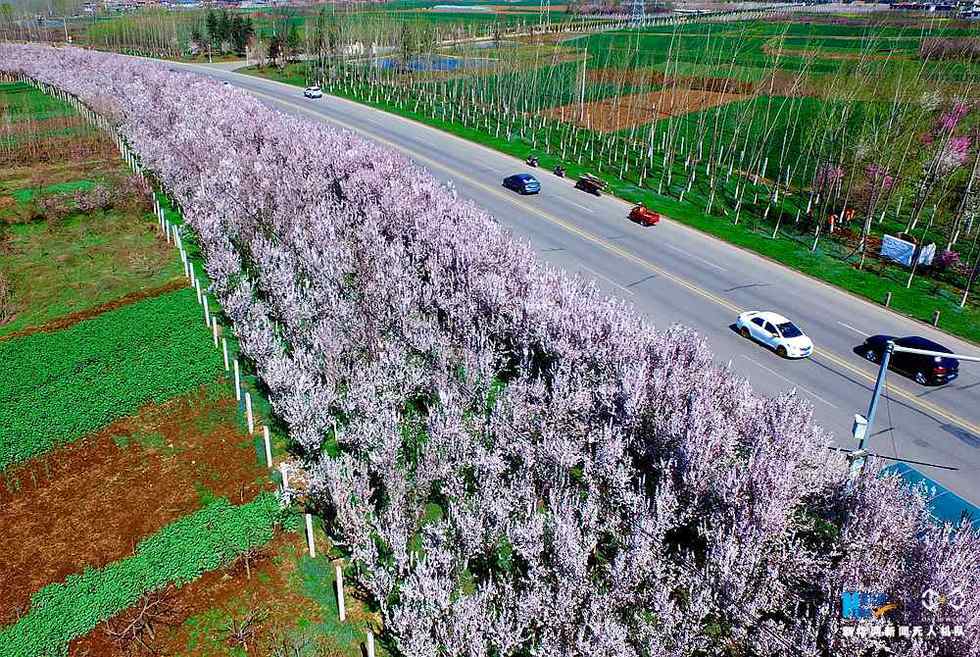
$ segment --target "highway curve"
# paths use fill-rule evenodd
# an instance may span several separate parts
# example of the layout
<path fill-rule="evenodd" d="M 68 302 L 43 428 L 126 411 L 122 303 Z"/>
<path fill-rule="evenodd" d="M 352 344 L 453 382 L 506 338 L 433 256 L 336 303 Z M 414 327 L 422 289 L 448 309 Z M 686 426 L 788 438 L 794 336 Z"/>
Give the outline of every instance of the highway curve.
<path fill-rule="evenodd" d="M 573 182 L 536 170 L 543 187 L 540 195 L 521 197 L 501 187 L 503 176 L 529 170 L 520 161 L 421 124 L 340 98 L 305 99 L 300 88 L 204 65 L 171 65 L 222 79 L 278 109 L 345 128 L 399 150 L 440 179 L 453 182 L 460 196 L 477 202 L 517 236 L 528 240 L 544 260 L 592 279 L 607 292 L 632 303 L 659 326 L 681 323 L 695 328 L 709 340 L 718 360 L 750 379 L 757 391 L 774 395 L 794 388 L 813 405 L 816 420 L 834 435 L 837 446 L 853 448 L 850 430 L 854 413 L 865 413 L 877 368 L 852 352 L 868 334 L 923 335 L 937 340 L 958 353 L 980 355 L 977 347 L 668 219 L 648 229 L 627 221 L 628 204 L 610 197 L 594 197 L 573 188 Z M 980 506 L 980 363 L 963 363 L 957 381 L 939 388 L 925 388 L 895 373 L 889 375 L 888 397 L 882 401 L 868 446 L 872 452 L 910 461 L 919 471 Z M 790 362 L 739 336 L 730 328 L 738 312 L 749 309 L 776 310 L 793 320 L 813 339 L 817 349 L 812 359 Z"/>

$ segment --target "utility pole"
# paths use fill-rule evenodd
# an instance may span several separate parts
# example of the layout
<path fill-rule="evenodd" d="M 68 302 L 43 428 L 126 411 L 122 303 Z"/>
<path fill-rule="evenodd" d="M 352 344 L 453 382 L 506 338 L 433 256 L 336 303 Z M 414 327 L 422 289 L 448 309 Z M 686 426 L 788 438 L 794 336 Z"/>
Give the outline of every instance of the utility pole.
<path fill-rule="evenodd" d="M 937 358 L 946 358 L 961 361 L 980 362 L 980 356 L 975 356 L 907 347 L 896 345 L 893 340 L 889 340 L 886 344 L 868 411 L 867 417 L 855 414 L 852 430 L 853 437 L 858 440 L 858 448 L 848 454 L 848 458 L 851 463 L 850 476 L 852 483 L 859 478 L 869 453 L 864 447 L 873 425 L 877 409 L 884 386 L 889 364 L 893 354 L 897 352 L 922 355 Z"/>
<path fill-rule="evenodd" d="M 852 434 L 858 441 L 858 449 L 848 455 L 851 461 L 850 477 L 853 481 L 859 477 L 866 461 L 867 453 L 864 446 L 874 421 L 881 394 L 884 386 L 890 360 L 895 348 L 894 342 L 889 340 L 886 344 L 866 418 L 860 415 L 855 415 Z"/>

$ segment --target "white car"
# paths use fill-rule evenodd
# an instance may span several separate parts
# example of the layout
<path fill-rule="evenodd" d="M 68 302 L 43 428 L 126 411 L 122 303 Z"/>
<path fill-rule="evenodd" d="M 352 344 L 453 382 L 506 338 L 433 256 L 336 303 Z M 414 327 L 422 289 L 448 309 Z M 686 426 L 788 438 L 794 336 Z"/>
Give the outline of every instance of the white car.
<path fill-rule="evenodd" d="M 319 86 L 309 86 L 304 91 L 304 96 L 308 98 L 321 98 L 323 94 Z"/>
<path fill-rule="evenodd" d="M 799 328 L 786 318 L 776 313 L 767 311 L 748 311 L 740 314 L 736 321 L 737 330 L 743 337 L 755 340 L 771 348 L 783 358 L 805 358 L 811 355 L 813 351 L 813 342 Z"/>

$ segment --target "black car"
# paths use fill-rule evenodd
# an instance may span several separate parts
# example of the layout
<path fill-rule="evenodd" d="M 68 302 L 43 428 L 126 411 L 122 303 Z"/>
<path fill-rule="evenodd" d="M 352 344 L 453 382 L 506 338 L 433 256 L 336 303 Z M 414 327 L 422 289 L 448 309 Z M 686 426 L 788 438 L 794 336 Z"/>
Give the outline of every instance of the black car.
<path fill-rule="evenodd" d="M 889 367 L 912 378 L 921 385 L 940 385 L 950 382 L 958 376 L 959 362 L 954 358 L 896 351 L 892 353 Z M 877 335 L 868 337 L 860 349 L 867 360 L 877 363 L 881 361 L 888 341 L 893 341 L 897 346 L 946 353 L 952 353 L 949 349 L 928 339 L 917 336 L 911 336 L 899 338 L 885 335 Z"/>
<path fill-rule="evenodd" d="M 539 193 L 541 188 L 539 182 L 533 175 L 527 174 L 515 174 L 504 179 L 503 186 L 523 194 L 535 194 Z"/>

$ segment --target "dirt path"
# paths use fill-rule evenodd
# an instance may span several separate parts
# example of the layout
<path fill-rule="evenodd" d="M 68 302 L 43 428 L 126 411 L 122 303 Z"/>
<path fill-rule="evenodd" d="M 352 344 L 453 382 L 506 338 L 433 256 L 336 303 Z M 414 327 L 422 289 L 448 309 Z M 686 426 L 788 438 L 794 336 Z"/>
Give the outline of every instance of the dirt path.
<path fill-rule="evenodd" d="M 235 400 L 227 398 L 226 388 L 213 386 L 163 404 L 144 407 L 137 415 L 117 422 L 91 436 L 4 473 L 0 494 L 0 526 L 4 527 L 4 548 L 0 553 L 0 625 L 12 622 L 29 604 L 30 596 L 42 587 L 88 567 L 98 567 L 131 554 L 136 544 L 168 523 L 195 510 L 212 495 L 226 497 L 235 503 L 253 498 L 266 478 L 266 470 L 258 465 L 253 442 L 242 435 L 237 427 Z"/>

